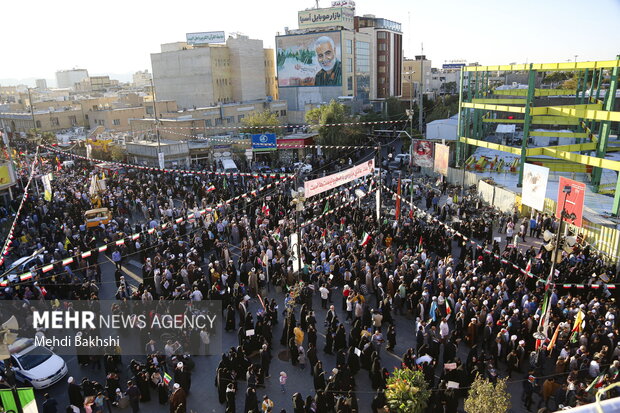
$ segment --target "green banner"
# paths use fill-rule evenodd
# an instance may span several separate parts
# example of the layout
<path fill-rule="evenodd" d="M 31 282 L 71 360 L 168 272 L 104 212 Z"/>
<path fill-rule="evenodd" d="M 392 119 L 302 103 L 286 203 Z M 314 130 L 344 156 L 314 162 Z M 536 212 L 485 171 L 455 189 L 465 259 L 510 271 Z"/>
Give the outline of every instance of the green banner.
<path fill-rule="evenodd" d="M 21 406 L 24 413 L 37 413 L 38 411 L 36 404 L 33 388 L 19 388 L 17 391 Z M 17 413 L 18 409 L 16 403 L 12 390 L 8 389 L 2 389 L 0 392 L 0 399 L 4 408 L 4 411 L 8 413 L 12 412 Z"/>

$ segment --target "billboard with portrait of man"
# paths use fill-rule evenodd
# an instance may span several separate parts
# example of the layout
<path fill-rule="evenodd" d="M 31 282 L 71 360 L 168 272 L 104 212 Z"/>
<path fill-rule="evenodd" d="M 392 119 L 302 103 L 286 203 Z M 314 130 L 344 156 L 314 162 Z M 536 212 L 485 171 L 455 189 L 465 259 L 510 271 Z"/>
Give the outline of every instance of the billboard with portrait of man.
<path fill-rule="evenodd" d="M 276 53 L 278 80 L 278 87 L 331 86 L 342 86 L 342 73 L 341 40 L 340 31 L 333 31 L 298 35 L 276 36 Z"/>
<path fill-rule="evenodd" d="M 413 163 L 414 165 L 426 168 L 432 168 L 434 163 L 433 154 L 433 143 L 429 141 L 423 140 L 413 140 Z"/>

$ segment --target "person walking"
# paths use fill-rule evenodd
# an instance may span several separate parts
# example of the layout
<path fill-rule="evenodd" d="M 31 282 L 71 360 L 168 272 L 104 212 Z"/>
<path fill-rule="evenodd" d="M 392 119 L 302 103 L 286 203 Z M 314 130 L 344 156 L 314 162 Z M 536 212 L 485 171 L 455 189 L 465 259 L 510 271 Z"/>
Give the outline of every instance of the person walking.
<path fill-rule="evenodd" d="M 130 379 L 127 383 L 127 389 L 125 393 L 127 397 L 128 395 L 130 405 L 132 409 L 133 413 L 137 413 L 139 410 L 139 404 L 141 396 L 140 391 L 136 385 Z"/>
<path fill-rule="evenodd" d="M 280 372 L 279 381 L 281 388 L 282 393 L 285 393 L 286 391 L 287 374 L 283 371 Z"/>

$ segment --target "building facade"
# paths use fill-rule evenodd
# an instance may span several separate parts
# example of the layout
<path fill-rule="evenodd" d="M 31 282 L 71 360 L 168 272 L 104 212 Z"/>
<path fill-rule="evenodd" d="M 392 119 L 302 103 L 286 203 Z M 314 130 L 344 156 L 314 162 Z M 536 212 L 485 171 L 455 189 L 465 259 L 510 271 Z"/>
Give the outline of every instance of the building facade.
<path fill-rule="evenodd" d="M 47 90 L 47 83 L 46 79 L 36 79 L 36 88 L 39 90 Z"/>
<path fill-rule="evenodd" d="M 89 77 L 87 69 L 72 69 L 70 70 L 61 70 L 56 72 L 57 88 L 73 88 L 76 83 L 80 82 Z"/>
<path fill-rule="evenodd" d="M 401 24 L 372 16 L 356 17 L 353 2 L 333 1 L 332 7 L 303 10 L 298 12 L 299 29 L 293 30 L 285 29 L 285 34 L 276 36 L 276 55 L 280 98 L 288 102 L 289 120 L 294 123 L 304 123 L 306 110 L 334 100 L 346 102 L 354 113 L 368 107 L 371 101 L 401 95 L 402 45 Z"/>
<path fill-rule="evenodd" d="M 219 104 L 264 99 L 268 96 L 273 96 L 273 85 L 275 81 L 274 70 L 267 68 L 268 64 L 273 64 L 273 52 L 270 56 L 263 47 L 262 40 L 250 39 L 246 36 L 228 37 L 225 44 L 189 44 L 185 42 L 179 42 L 161 45 L 161 52 L 151 54 L 153 77 L 157 100 L 175 100 L 180 107 L 187 109 L 213 106 Z"/>
<path fill-rule="evenodd" d="M 422 89 L 424 94 L 430 91 L 432 69 L 431 68 L 432 64 L 431 60 L 427 60 L 425 55 L 415 56 L 415 59 L 406 59 L 403 61 L 402 80 L 402 98 L 408 100 L 416 99 L 418 94 L 419 89 L 423 82 L 423 85 Z"/>
<path fill-rule="evenodd" d="M 396 22 L 381 18 L 377 18 L 373 15 L 366 15 L 362 17 L 355 17 L 355 28 L 360 32 L 371 34 L 374 53 L 374 59 L 372 63 L 375 68 L 373 77 L 371 80 L 371 86 L 376 92 L 376 99 L 385 99 L 392 96 L 399 97 L 402 92 L 402 69 L 403 65 L 402 42 L 402 33 L 401 24 Z"/>
<path fill-rule="evenodd" d="M 135 87 L 142 88 L 149 87 L 152 79 L 152 77 L 151 72 L 150 74 L 147 68 L 146 70 L 142 71 L 135 72 L 133 75 L 133 84 Z"/>

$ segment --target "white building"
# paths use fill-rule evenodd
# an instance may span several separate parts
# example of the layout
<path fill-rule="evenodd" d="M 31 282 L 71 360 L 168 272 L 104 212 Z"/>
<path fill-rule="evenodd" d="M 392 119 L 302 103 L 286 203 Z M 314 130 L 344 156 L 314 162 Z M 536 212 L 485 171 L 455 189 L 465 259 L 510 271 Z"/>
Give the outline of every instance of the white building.
<path fill-rule="evenodd" d="M 147 68 L 146 70 L 142 71 L 135 72 L 133 75 L 133 86 L 141 88 L 150 86 L 150 85 L 152 78 L 151 72 L 150 74 Z"/>
<path fill-rule="evenodd" d="M 84 80 L 89 77 L 87 69 L 71 69 L 69 70 L 61 70 L 56 72 L 57 88 L 73 88 L 75 84 Z"/>
<path fill-rule="evenodd" d="M 276 95 L 273 50 L 263 48 L 262 40 L 250 39 L 246 36 L 239 35 L 235 37 L 229 36 L 224 44 L 189 44 L 185 42 L 162 44 L 160 53 L 150 54 L 153 71 L 153 80 L 158 100 L 175 100 L 180 108 L 209 107 L 219 104 L 261 99 Z"/>

